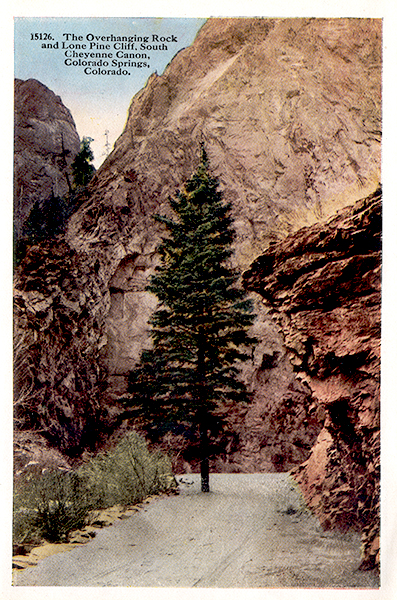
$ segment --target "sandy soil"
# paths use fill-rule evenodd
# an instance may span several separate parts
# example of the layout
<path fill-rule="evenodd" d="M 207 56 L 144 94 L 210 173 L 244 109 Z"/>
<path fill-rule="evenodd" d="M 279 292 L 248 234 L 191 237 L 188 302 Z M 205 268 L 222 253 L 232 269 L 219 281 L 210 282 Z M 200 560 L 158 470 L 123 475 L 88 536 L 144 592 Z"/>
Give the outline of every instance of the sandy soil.
<path fill-rule="evenodd" d="M 250 588 L 362 587 L 373 588 L 379 585 L 375 572 L 361 572 L 357 570 L 360 563 L 360 540 L 357 534 L 351 533 L 343 535 L 332 532 L 323 532 L 317 521 L 304 507 L 299 492 L 287 474 L 215 474 L 210 476 L 211 493 L 202 495 L 199 488 L 199 475 L 177 476 L 181 491 L 178 496 L 162 497 L 144 506 L 141 510 L 105 529 L 100 530 L 92 541 L 69 551 L 46 557 L 36 566 L 15 572 L 14 585 L 27 586 L 103 586 Z"/>

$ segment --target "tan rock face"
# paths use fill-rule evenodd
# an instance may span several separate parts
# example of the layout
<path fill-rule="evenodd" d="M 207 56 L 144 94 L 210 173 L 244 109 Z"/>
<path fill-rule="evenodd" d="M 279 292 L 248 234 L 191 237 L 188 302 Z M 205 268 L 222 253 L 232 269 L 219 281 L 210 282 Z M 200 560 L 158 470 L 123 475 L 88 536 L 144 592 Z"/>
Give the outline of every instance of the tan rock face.
<path fill-rule="evenodd" d="M 350 207 L 346 208 L 325 225 L 316 225 L 302 230 L 269 248 L 244 275 L 245 285 L 261 294 L 273 309 L 284 333 L 285 343 L 299 378 L 310 386 L 318 417 L 323 427 L 307 461 L 294 470 L 294 474 L 311 506 L 315 509 L 326 526 L 338 525 L 344 528 L 357 525 L 362 529 L 364 546 L 364 567 L 374 566 L 379 558 L 379 459 L 380 309 L 381 193 L 379 191 Z"/>
<path fill-rule="evenodd" d="M 363 187 L 372 190 L 379 179 L 380 151 L 380 21 L 353 19 L 322 20 L 318 19 L 274 20 L 260 19 L 211 19 L 203 27 L 192 46 L 177 54 L 162 76 L 152 75 L 145 88 L 132 100 L 125 130 L 115 145 L 115 149 L 98 173 L 91 200 L 75 218 L 70 230 L 70 242 L 88 247 L 103 236 L 105 223 L 127 243 L 127 238 L 138 233 L 137 222 L 159 209 L 165 210 L 164 203 L 189 176 L 196 166 L 199 142 L 204 139 L 214 173 L 220 177 L 227 199 L 233 202 L 238 234 L 237 251 L 239 264 L 247 266 L 268 245 L 269 239 L 278 238 L 331 214 L 338 208 L 363 196 Z"/>
<path fill-rule="evenodd" d="M 52 195 L 62 197 L 68 193 L 72 178 L 70 166 L 80 148 L 80 142 L 74 121 L 70 112 L 63 104 L 61 98 L 35 79 L 24 81 L 15 79 L 14 161 L 14 218 L 16 237 L 20 236 L 26 219 L 35 202 L 48 200 Z"/>
<path fill-rule="evenodd" d="M 125 131 L 116 144 L 115 150 L 98 174 L 91 202 L 76 216 L 70 229 L 70 243 L 87 246 L 103 238 L 105 222 L 127 247 L 136 239 L 151 251 L 155 228 L 148 220 L 148 240 L 142 240 L 142 221 L 157 210 L 166 210 L 165 202 L 190 175 L 196 166 L 199 142 L 204 139 L 215 174 L 220 177 L 226 198 L 233 203 L 238 238 L 236 246 L 238 264 L 245 267 L 266 248 L 270 239 L 279 238 L 334 212 L 341 205 L 349 204 L 362 195 L 362 186 L 372 188 L 379 177 L 380 81 L 380 55 L 379 22 L 346 19 L 341 21 L 236 19 L 221 20 L 213 19 L 204 26 L 192 47 L 178 53 L 162 77 L 153 76 L 131 104 Z"/>

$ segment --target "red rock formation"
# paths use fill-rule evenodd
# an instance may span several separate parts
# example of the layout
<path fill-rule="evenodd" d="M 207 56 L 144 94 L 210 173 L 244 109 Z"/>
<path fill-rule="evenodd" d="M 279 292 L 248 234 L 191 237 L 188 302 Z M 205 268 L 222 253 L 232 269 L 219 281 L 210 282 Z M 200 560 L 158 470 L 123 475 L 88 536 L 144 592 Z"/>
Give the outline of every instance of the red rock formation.
<path fill-rule="evenodd" d="M 380 290 L 381 192 L 377 192 L 343 210 L 325 225 L 317 225 L 303 229 L 279 243 L 271 245 L 243 276 L 247 288 L 259 292 L 271 307 L 284 334 L 285 342 L 298 378 L 309 385 L 319 420 L 324 424 L 307 461 L 292 471 L 309 503 L 326 527 L 338 526 L 344 529 L 357 526 L 361 528 L 364 547 L 363 569 L 379 563 L 379 508 L 380 444 L 379 425 L 380 347 Z"/>
<path fill-rule="evenodd" d="M 124 132 L 91 184 L 91 197 L 71 219 L 67 237 L 69 245 L 100 263 L 99 277 L 108 285 L 111 309 L 106 320 L 107 344 L 102 354 L 109 373 L 109 394 L 116 397 L 126 391 L 129 370 L 134 366 L 147 340 L 147 320 L 154 302 L 143 290 L 156 262 L 155 251 L 160 235 L 151 214 L 168 211 L 168 199 L 186 180 L 197 166 L 199 143 L 204 139 L 214 174 L 219 177 L 225 199 L 231 201 L 236 230 L 235 259 L 240 268 L 245 268 L 275 240 L 335 213 L 338 208 L 354 202 L 364 190 L 373 191 L 378 183 L 380 159 L 380 100 L 381 20 L 353 19 L 211 19 L 203 26 L 192 46 L 178 53 L 161 76 L 151 75 L 145 87 L 132 100 Z M 223 467 L 250 470 L 287 469 L 303 460 L 318 432 L 315 416 L 307 404 L 305 386 L 294 381 L 279 334 L 258 302 L 258 319 L 255 333 L 262 341 L 246 379 L 254 393 L 254 403 L 248 413 L 239 417 L 234 428 L 242 442 Z M 292 398 L 296 415 L 289 414 L 289 426 L 279 429 L 279 418 Z M 295 433 L 305 423 L 305 435 Z"/>

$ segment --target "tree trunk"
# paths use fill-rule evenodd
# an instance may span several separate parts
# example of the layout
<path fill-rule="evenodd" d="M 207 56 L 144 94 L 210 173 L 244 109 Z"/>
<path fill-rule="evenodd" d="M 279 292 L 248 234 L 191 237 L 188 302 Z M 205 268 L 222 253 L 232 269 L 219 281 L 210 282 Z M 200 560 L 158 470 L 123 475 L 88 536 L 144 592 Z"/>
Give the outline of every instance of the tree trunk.
<path fill-rule="evenodd" d="M 202 417 L 200 423 L 200 446 L 201 468 L 201 492 L 209 492 L 209 469 L 208 446 L 208 433 L 207 428 L 206 419 Z"/>
<path fill-rule="evenodd" d="M 208 432 L 208 416 L 206 408 L 207 399 L 205 383 L 204 352 L 204 343 L 205 337 L 201 331 L 198 347 L 197 369 L 199 385 L 198 388 L 198 396 L 199 402 L 198 417 L 200 437 L 201 481 L 201 492 L 209 492 L 209 483 Z"/>

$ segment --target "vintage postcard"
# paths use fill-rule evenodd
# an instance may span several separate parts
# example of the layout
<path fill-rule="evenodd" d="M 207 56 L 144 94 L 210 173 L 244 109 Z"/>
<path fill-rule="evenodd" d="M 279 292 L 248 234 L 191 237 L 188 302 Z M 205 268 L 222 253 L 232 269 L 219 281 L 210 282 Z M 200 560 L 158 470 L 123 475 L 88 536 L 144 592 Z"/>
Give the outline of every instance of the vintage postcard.
<path fill-rule="evenodd" d="M 53 16 L 21 15 L 14 17 L 13 338 L 14 359 L 12 596 L 40 587 L 44 594 L 72 586 L 78 595 L 87 587 L 116 589 L 128 598 L 136 587 L 145 593 L 178 595 L 188 588 L 199 588 L 204 593 L 264 593 L 271 597 L 331 597 L 360 589 L 368 599 L 381 595 L 390 539 L 381 527 L 381 345 L 382 270 L 387 279 L 389 261 L 381 257 L 385 220 L 383 145 L 384 121 L 384 20 L 375 12 L 335 15 L 165 16 Z"/>

